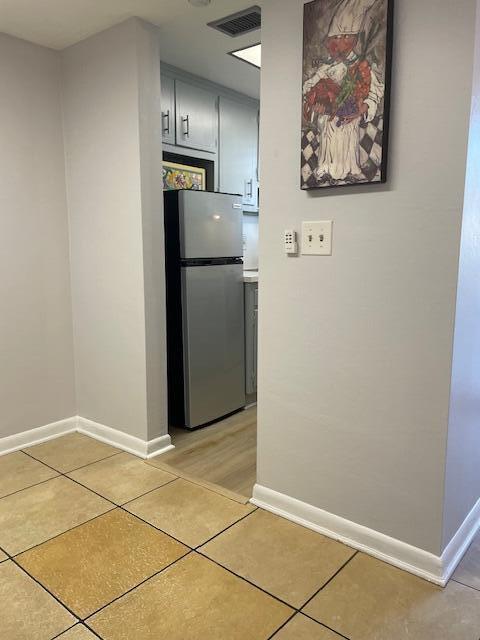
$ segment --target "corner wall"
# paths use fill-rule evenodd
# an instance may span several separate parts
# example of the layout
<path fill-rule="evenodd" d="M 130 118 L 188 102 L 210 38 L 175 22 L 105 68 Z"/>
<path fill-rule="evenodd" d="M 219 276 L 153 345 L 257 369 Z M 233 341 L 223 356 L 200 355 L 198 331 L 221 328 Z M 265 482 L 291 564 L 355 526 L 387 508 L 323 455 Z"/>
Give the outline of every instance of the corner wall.
<path fill-rule="evenodd" d="M 263 3 L 262 52 L 261 150 L 262 215 L 260 219 L 260 287 L 258 484 L 439 556 L 442 550 L 444 482 L 453 334 L 471 90 L 475 0 L 440 0 L 434 4 L 405 0 L 396 4 L 389 184 L 305 193 L 299 187 L 302 31 L 303 0 L 267 0 Z M 284 228 L 301 230 L 301 220 L 334 219 L 333 257 L 285 257 L 282 241 Z"/>
<path fill-rule="evenodd" d="M 73 356 L 72 317 L 70 290 L 67 218 L 62 130 L 60 57 L 58 53 L 0 33 L 0 76 L 2 80 L 0 112 L 0 294 L 2 302 L 0 317 L 0 438 L 10 436 L 76 415 Z"/>
<path fill-rule="evenodd" d="M 155 116 L 154 103 L 160 93 L 160 61 L 152 30 L 135 18 L 123 23 L 63 51 L 64 105 L 68 200 L 71 231 L 71 260 L 78 415 L 145 441 L 167 433 L 167 410 L 162 379 L 166 374 L 165 353 L 161 354 L 165 337 L 165 319 L 157 320 L 163 294 L 163 266 L 156 263 L 154 255 L 160 249 L 163 256 L 163 236 L 159 226 L 163 213 L 163 201 L 158 189 L 162 178 L 157 166 L 161 158 L 161 138 L 152 126 Z M 156 171 L 158 176 L 157 187 L 151 179 Z M 153 327 L 158 332 L 153 341 Z"/>
<path fill-rule="evenodd" d="M 443 546 L 446 547 L 464 520 L 480 498 L 480 179 L 480 2 L 477 9 L 475 65 L 473 76 L 473 96 L 471 113 L 466 182 L 456 314 L 450 413 L 445 490 L 444 533 Z M 477 519 L 480 515 L 480 503 L 477 512 Z"/>

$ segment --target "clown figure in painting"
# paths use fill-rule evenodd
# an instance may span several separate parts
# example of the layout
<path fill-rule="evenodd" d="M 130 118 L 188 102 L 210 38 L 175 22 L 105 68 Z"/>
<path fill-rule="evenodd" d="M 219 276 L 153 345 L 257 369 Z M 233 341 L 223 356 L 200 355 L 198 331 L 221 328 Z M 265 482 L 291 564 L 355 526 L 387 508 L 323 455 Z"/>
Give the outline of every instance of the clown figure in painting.
<path fill-rule="evenodd" d="M 362 170 L 360 152 L 360 138 L 361 128 L 374 119 L 384 96 L 384 84 L 374 56 L 369 60 L 369 47 L 371 43 L 371 34 L 376 32 L 369 19 L 369 13 L 379 0 L 342 0 L 336 4 L 323 44 L 328 56 L 324 60 L 319 60 L 313 74 L 305 80 L 303 87 L 303 120 L 317 132 L 318 148 L 316 156 L 318 163 L 314 170 L 317 186 L 330 186 L 340 184 L 353 184 L 366 181 Z"/>

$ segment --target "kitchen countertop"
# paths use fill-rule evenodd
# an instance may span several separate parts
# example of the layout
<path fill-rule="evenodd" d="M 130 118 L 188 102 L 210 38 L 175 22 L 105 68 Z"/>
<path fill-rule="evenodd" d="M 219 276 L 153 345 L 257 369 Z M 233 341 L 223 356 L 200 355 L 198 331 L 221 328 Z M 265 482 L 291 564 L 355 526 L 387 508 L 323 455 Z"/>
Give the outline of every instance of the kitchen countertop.
<path fill-rule="evenodd" d="M 245 270 L 244 273 L 244 283 L 258 283 L 258 274 L 259 274 L 258 270 Z"/>

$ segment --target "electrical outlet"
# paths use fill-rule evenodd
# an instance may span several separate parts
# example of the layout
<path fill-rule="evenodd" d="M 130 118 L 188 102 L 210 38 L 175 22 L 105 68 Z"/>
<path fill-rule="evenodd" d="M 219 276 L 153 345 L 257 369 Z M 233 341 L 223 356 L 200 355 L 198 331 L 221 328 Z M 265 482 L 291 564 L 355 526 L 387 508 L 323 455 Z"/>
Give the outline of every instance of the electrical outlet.
<path fill-rule="evenodd" d="M 297 236 L 296 231 L 292 230 L 286 230 L 284 233 L 284 243 L 285 253 L 288 255 L 293 255 L 297 254 L 298 250 Z"/>
<path fill-rule="evenodd" d="M 332 232 L 333 222 L 331 221 L 322 221 L 302 222 L 302 255 L 332 255 Z"/>

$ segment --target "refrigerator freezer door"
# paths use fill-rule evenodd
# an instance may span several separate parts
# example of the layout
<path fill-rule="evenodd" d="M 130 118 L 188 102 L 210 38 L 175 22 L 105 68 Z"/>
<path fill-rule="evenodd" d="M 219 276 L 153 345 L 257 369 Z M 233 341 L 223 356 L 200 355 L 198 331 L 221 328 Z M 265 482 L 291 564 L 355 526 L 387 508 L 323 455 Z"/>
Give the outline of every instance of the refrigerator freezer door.
<path fill-rule="evenodd" d="M 221 417 L 240 408 L 245 405 L 244 318 L 243 269 L 242 265 L 220 265 L 216 266 L 186 267 L 182 268 L 182 294 L 184 345 L 185 422 L 187 427 L 194 428 Z"/>
<path fill-rule="evenodd" d="M 243 255 L 243 239 L 242 232 L 243 218 L 241 197 L 224 194 L 199 191 L 180 191 L 179 196 L 180 234 L 180 255 L 181 259 L 238 257 Z"/>

